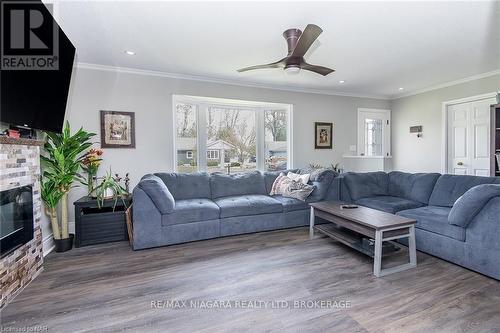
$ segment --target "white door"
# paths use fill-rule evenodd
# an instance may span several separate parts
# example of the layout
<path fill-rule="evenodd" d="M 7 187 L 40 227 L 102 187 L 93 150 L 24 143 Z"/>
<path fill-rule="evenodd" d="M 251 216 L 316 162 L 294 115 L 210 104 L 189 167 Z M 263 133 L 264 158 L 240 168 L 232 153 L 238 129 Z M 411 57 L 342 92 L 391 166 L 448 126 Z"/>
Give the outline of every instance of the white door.
<path fill-rule="evenodd" d="M 447 107 L 448 131 L 448 173 L 454 174 L 467 175 L 490 176 L 490 105 L 495 103 L 495 99 L 484 99 L 476 101 L 450 105 Z"/>

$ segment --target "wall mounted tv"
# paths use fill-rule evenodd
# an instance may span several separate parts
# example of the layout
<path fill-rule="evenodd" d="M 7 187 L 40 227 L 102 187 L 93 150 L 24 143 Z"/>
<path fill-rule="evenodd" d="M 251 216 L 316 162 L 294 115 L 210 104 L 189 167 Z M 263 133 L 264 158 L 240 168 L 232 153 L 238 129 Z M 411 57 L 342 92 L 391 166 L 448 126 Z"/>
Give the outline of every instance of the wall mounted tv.
<path fill-rule="evenodd" d="M 75 48 L 71 42 L 53 18 L 46 6 L 40 1 L 20 2 L 2 1 L 2 17 L 0 21 L 2 25 L 4 51 L 1 55 L 0 86 L 0 121 L 7 124 L 54 132 L 61 132 L 63 125 L 75 53 Z M 30 22 L 33 11 L 38 12 L 37 16 L 43 18 L 43 24 Z M 12 29 L 22 29 L 24 33 L 19 34 L 12 33 Z"/>

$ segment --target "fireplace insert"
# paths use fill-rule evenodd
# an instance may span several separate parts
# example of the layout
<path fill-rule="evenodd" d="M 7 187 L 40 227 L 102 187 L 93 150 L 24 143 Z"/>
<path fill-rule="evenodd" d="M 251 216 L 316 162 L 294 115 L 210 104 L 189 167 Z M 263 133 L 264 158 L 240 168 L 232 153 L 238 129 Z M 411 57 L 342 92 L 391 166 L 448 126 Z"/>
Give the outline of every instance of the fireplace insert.
<path fill-rule="evenodd" d="M 0 192 L 0 252 L 2 257 L 10 253 L 19 247 L 33 239 L 33 227 L 34 223 L 33 218 L 33 199 L 32 186 L 29 185 Z"/>

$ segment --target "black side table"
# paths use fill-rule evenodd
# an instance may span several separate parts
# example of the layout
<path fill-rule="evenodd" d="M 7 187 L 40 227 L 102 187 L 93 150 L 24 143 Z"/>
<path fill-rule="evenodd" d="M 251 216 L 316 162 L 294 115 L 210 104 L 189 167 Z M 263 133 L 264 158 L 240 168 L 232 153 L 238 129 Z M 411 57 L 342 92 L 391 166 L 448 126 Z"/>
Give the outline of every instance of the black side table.
<path fill-rule="evenodd" d="M 123 241 L 128 240 L 128 236 L 125 215 L 125 210 L 132 204 L 132 196 L 123 197 L 126 205 L 125 207 L 122 200 L 119 198 L 113 212 L 114 199 L 106 199 L 100 209 L 96 199 L 85 196 L 74 202 L 75 210 L 75 247 L 118 241 Z"/>

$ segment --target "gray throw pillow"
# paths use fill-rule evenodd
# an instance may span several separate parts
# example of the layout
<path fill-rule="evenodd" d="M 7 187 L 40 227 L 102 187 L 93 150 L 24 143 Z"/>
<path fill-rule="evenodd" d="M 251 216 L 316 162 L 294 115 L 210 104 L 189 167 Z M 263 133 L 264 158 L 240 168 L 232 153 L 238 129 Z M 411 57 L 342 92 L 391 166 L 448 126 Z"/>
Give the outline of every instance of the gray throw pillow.
<path fill-rule="evenodd" d="M 288 197 L 295 198 L 302 201 L 305 201 L 313 191 L 315 187 L 312 185 L 303 184 L 302 182 L 298 181 L 291 181 L 282 194 L 284 197 Z"/>

